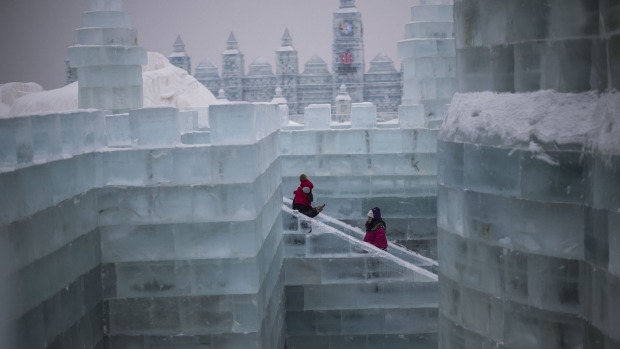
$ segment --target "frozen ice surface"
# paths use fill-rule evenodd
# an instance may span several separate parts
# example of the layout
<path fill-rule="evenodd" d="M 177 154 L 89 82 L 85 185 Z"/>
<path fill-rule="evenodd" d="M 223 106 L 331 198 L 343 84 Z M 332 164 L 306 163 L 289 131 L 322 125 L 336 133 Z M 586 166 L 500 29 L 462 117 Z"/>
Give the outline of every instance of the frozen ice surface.
<path fill-rule="evenodd" d="M 105 185 L 132 185 L 139 186 L 148 184 L 148 178 L 149 150 L 134 151 L 130 150 L 115 150 L 107 152 L 100 153 L 103 177 L 105 180 Z"/>
<path fill-rule="evenodd" d="M 465 144 L 463 157 L 464 167 L 464 186 L 473 190 L 489 193 L 508 195 L 516 195 L 519 193 L 520 179 L 520 163 L 519 154 L 506 149 L 475 145 Z"/>
<path fill-rule="evenodd" d="M 375 106 L 371 103 L 367 102 L 361 103 L 353 103 L 351 108 L 351 128 L 356 129 L 369 129 L 376 128 L 377 124 L 377 111 Z"/>
<path fill-rule="evenodd" d="M 142 71 L 140 65 L 147 63 L 147 57 L 146 52 L 143 48 L 131 46 L 78 46 L 69 47 L 69 57 L 72 67 L 79 68 L 94 68 L 94 72 L 105 66 L 134 66 L 138 71 Z"/>
<path fill-rule="evenodd" d="M 331 118 L 331 105 L 327 104 L 311 104 L 305 108 L 304 113 L 305 130 L 324 130 L 330 128 Z"/>
<path fill-rule="evenodd" d="M 178 109 L 170 107 L 160 107 L 156 108 L 150 108 L 132 109 L 129 113 L 129 120 L 130 124 L 132 145 L 136 147 L 157 147 L 174 146 L 180 143 L 179 122 Z"/>
<path fill-rule="evenodd" d="M 411 22 L 453 22 L 453 6 L 450 4 L 422 4 L 422 6 L 413 6 L 411 9 Z"/>
<path fill-rule="evenodd" d="M 129 147 L 132 145 L 131 138 L 131 130 L 128 112 L 123 114 L 114 114 L 106 116 L 106 133 L 107 143 L 108 147 Z"/>
<path fill-rule="evenodd" d="M 179 129 L 182 134 L 190 133 L 198 130 L 198 117 L 199 113 L 195 110 L 187 110 L 185 111 L 179 111 L 178 116 L 179 114 Z"/>
<path fill-rule="evenodd" d="M 49 114 L 45 115 L 36 115 L 31 118 L 33 149 L 33 162 L 37 163 L 54 161 L 61 158 L 61 132 L 58 114 Z"/>
<path fill-rule="evenodd" d="M 123 9 L 123 0 L 90 0 L 90 10 L 93 11 L 122 11 Z"/>
<path fill-rule="evenodd" d="M 112 45 L 133 46 L 137 41 L 137 32 L 135 29 L 123 27 L 111 28 L 105 28 L 88 27 L 76 29 L 76 34 L 77 42 L 82 45 Z"/>
<path fill-rule="evenodd" d="M 131 26 L 131 22 L 129 14 L 125 12 L 119 11 L 89 11 L 82 14 L 83 23 L 84 27 L 117 28 L 128 28 Z"/>
<path fill-rule="evenodd" d="M 210 124 L 212 132 L 211 136 L 212 144 L 217 145 L 251 144 L 255 142 L 259 139 L 257 128 L 257 122 L 253 104 L 238 102 L 224 105 L 214 105 L 210 107 L 209 112 Z"/>
<path fill-rule="evenodd" d="M 17 167 L 20 167 L 24 165 L 31 164 L 33 159 L 33 137 L 30 117 L 20 117 L 18 118 L 8 118 L 0 119 L 0 167 L 4 170 L 12 170 Z"/>
<path fill-rule="evenodd" d="M 400 104 L 398 114 L 400 128 L 419 128 L 424 126 L 424 107 L 420 104 L 415 105 L 401 105 Z"/>

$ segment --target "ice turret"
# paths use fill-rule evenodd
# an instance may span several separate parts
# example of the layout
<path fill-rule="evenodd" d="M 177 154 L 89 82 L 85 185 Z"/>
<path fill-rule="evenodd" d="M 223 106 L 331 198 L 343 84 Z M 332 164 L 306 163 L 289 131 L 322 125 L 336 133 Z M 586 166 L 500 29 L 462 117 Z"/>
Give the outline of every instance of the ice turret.
<path fill-rule="evenodd" d="M 79 107 L 83 109 L 93 108 L 110 110 L 114 112 L 120 112 L 142 107 L 143 99 L 142 65 L 147 63 L 147 55 L 144 49 L 137 46 L 137 31 L 131 27 L 129 16 L 122 9 L 122 0 L 91 0 L 90 11 L 83 13 L 83 21 L 84 27 L 76 30 L 77 44 L 69 48 L 70 66 L 78 70 L 79 98 Z"/>
<path fill-rule="evenodd" d="M 189 57 L 185 51 L 185 45 L 179 34 L 176 39 L 173 46 L 173 53 L 168 57 L 171 64 L 184 70 L 191 74 L 191 57 Z"/>

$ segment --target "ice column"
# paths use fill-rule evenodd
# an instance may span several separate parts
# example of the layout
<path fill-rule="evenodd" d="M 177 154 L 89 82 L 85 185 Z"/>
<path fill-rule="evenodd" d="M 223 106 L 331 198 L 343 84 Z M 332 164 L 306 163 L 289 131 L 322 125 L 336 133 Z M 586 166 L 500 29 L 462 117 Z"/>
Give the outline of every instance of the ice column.
<path fill-rule="evenodd" d="M 69 48 L 70 66 L 78 69 L 79 99 L 79 107 L 85 109 L 91 108 L 109 110 L 116 113 L 142 107 L 143 99 L 142 65 L 147 63 L 146 51 L 142 48 L 137 46 L 137 34 L 135 29 L 131 28 L 130 18 L 122 9 L 122 0 L 91 0 L 90 11 L 83 14 L 84 27 L 76 30 L 77 44 Z"/>
<path fill-rule="evenodd" d="M 439 134 L 438 151 L 438 225 L 440 284 L 439 347 L 443 349 L 494 347 L 521 348 L 620 348 L 620 301 L 620 238 L 620 97 L 609 89 L 617 88 L 620 78 L 618 5 L 610 2 L 539 2 L 464 0 L 456 2 L 458 85 L 461 92 L 454 97 L 446 120 Z"/>
<path fill-rule="evenodd" d="M 405 39 L 398 43 L 398 50 L 403 66 L 403 87 L 402 104 L 399 109 L 399 122 L 405 127 L 426 127 L 435 129 L 440 127 L 447 111 L 447 107 L 455 91 L 456 66 L 453 21 L 453 0 L 418 0 L 416 6 L 411 7 L 411 22 L 406 25 Z"/>

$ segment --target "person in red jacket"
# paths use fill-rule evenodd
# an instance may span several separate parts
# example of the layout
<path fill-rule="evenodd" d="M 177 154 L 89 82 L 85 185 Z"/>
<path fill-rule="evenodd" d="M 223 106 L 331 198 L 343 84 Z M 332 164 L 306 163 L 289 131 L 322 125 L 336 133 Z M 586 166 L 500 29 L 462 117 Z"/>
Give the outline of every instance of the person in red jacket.
<path fill-rule="evenodd" d="M 368 218 L 366 224 L 366 233 L 364 237 L 364 241 L 373 245 L 381 249 L 386 250 L 388 245 L 386 235 L 386 225 L 384 221 L 381 217 L 381 211 L 379 207 L 375 207 L 368 212 Z"/>
<path fill-rule="evenodd" d="M 294 191 L 293 209 L 298 211 L 310 217 L 314 217 L 318 215 L 323 209 L 324 205 L 312 207 L 313 197 L 312 191 L 314 187 L 313 183 L 309 180 L 305 174 L 300 174 L 300 184 L 298 188 Z"/>

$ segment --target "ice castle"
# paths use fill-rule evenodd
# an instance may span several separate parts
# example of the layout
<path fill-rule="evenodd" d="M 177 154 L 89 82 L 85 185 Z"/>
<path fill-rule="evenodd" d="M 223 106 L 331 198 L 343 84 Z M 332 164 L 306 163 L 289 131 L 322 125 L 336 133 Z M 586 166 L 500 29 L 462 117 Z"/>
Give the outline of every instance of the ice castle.
<path fill-rule="evenodd" d="M 620 98 L 616 92 L 620 81 L 620 4 L 610 0 L 587 3 L 578 0 L 544 1 L 421 0 L 413 7 L 398 51 L 403 64 L 403 99 L 394 122 L 378 122 L 376 105 L 368 102 L 352 103 L 349 123 L 332 123 L 331 103 L 307 105 L 303 124 L 288 122 L 287 103 L 214 103 L 206 110 L 143 106 L 140 68 L 146 58 L 119 0 L 92 0 L 76 45 L 70 48 L 70 64 L 77 69 L 80 110 L 0 117 L 0 348 L 606 348 L 620 348 L 620 219 Z M 387 252 L 362 243 L 356 223 L 376 204 L 386 213 L 389 237 L 410 248 L 391 243 Z M 288 208 L 300 172 L 307 173 L 317 186 L 315 196 L 328 204 L 320 219 L 309 219 Z M 445 106 L 450 87 L 459 91 Z"/>
<path fill-rule="evenodd" d="M 357 10 L 354 0 L 341 0 L 339 8 L 333 15 L 332 27 L 333 35 L 331 73 L 326 62 L 318 56 L 311 57 L 304 65 L 304 70 L 300 72 L 298 54 L 293 44 L 293 40 L 287 28 L 282 36 L 281 45 L 275 52 L 276 60 L 275 74 L 270 63 L 260 57 L 250 63 L 246 75 L 244 56 L 233 33 L 231 33 L 226 43 L 226 49 L 222 54 L 221 76 L 216 68 L 209 60 L 204 60 L 196 67 L 194 75 L 202 83 L 216 96 L 222 88 L 231 101 L 268 102 L 274 97 L 276 88 L 280 87 L 289 107 L 289 112 L 293 115 L 303 115 L 306 107 L 312 104 L 332 104 L 342 84 L 346 84 L 353 102 L 373 102 L 382 118 L 391 119 L 396 116 L 401 103 L 402 89 L 401 72 L 396 69 L 391 58 L 379 52 L 369 63 L 369 69 L 366 68 L 362 14 Z M 191 74 L 191 57 L 186 54 L 184 41 L 178 36 L 173 46 L 173 51 L 169 58 L 171 63 L 186 70 Z M 446 98 L 443 104 L 448 103 L 450 98 Z"/>

